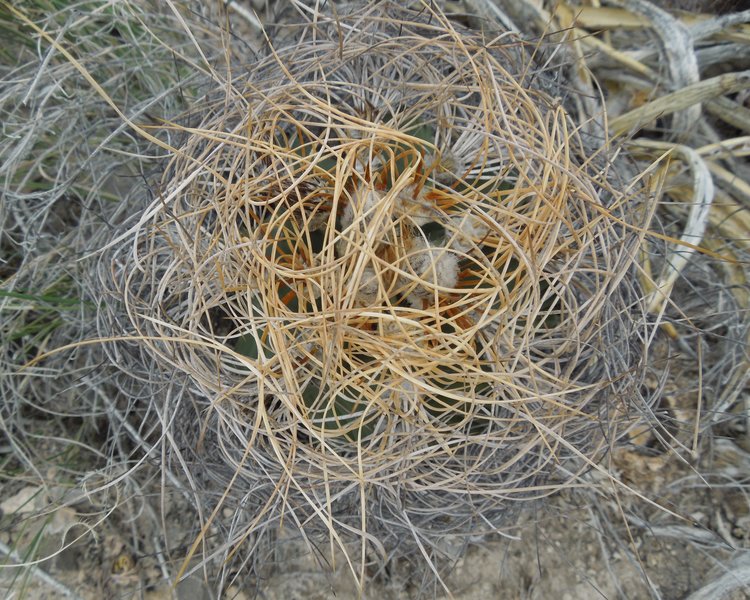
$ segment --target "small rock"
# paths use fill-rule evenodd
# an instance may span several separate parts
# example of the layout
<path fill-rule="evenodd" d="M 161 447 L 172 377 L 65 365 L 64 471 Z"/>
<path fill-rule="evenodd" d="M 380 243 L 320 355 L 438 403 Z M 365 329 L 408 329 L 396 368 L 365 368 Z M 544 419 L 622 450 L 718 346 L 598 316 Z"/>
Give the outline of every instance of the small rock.
<path fill-rule="evenodd" d="M 0 504 L 0 511 L 4 514 L 26 514 L 34 512 L 43 499 L 43 492 L 41 487 L 35 486 L 29 486 L 22 489 L 16 494 Z"/>

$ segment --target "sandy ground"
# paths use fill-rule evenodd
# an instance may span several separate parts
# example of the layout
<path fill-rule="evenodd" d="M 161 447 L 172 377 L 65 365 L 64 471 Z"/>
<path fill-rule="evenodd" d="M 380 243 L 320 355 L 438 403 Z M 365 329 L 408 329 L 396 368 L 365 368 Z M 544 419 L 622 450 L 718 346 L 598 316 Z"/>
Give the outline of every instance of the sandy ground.
<path fill-rule="evenodd" d="M 677 518 L 629 495 L 566 491 L 546 502 L 528 507 L 512 539 L 496 537 L 473 545 L 448 573 L 444 582 L 457 600 L 478 600 L 486 598 L 577 599 L 661 597 L 666 600 L 686 598 L 730 569 L 733 561 L 747 556 L 750 536 L 750 514 L 741 492 L 730 487 L 692 486 L 693 466 L 667 454 L 647 457 L 621 451 L 613 463 L 625 482 L 639 481 L 639 489 L 683 518 Z M 39 570 L 3 568 L 0 572 L 0 585 L 4 586 L 8 598 L 48 599 L 66 597 L 64 590 L 45 580 L 48 575 L 75 597 L 91 600 L 107 598 L 211 600 L 213 587 L 196 573 L 173 589 L 165 580 L 163 567 L 174 573 L 181 553 L 176 548 L 161 565 L 149 533 L 148 521 L 142 514 L 129 523 L 123 511 L 117 511 L 89 534 L 83 524 L 94 524 L 104 508 L 84 502 L 37 517 L 31 515 L 45 508 L 44 491 L 30 486 L 18 488 L 20 484 L 3 488 L 0 505 L 3 512 L 0 542 L 15 549 L 20 557 L 36 557 Z M 260 580 L 231 587 L 222 597 L 244 599 L 290 600 L 355 599 L 359 593 L 340 556 L 334 572 L 318 564 L 299 542 L 291 541 L 280 545 L 275 557 L 276 566 L 265 569 Z M 369 581 L 365 597 L 397 600 L 448 597 L 440 586 L 419 589 L 408 565 L 392 565 L 388 576 Z M 750 455 L 728 440 L 714 457 L 715 473 L 750 472 Z M 179 529 L 184 508 L 177 505 L 166 516 L 174 540 L 189 534 Z M 737 591 L 727 598 L 750 598 L 750 592 Z M 62 541 L 83 537 L 61 550 Z"/>

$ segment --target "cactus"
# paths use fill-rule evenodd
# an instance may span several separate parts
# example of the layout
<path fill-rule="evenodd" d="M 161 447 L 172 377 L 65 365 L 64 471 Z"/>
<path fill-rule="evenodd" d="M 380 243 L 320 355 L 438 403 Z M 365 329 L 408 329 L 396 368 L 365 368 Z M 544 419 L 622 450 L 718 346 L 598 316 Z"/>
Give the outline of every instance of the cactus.
<path fill-rule="evenodd" d="M 596 462 L 614 434 L 613 405 L 637 402 L 641 352 L 630 351 L 639 291 L 620 282 L 631 272 L 639 234 L 648 217 L 639 188 L 621 185 L 628 172 L 610 163 L 607 147 L 580 133 L 591 117 L 556 96 L 561 89 L 523 41 L 507 34 L 491 39 L 460 28 L 429 7 L 418 12 L 381 2 L 376 7 L 352 8 L 306 22 L 249 72 L 238 71 L 195 126 L 181 126 L 185 141 L 174 151 L 155 198 L 116 250 L 112 265 L 114 293 L 125 298 L 130 322 L 170 379 L 180 372 L 190 403 L 173 398 L 157 408 L 165 422 L 180 423 L 177 448 L 199 444 L 194 470 L 210 456 L 212 487 L 223 489 L 220 504 L 238 510 L 229 539 L 260 535 L 287 514 L 311 540 L 322 534 L 344 549 L 352 536 L 361 542 L 359 580 L 370 550 L 384 560 L 416 551 L 432 562 L 438 560 L 444 537 L 496 531 L 509 523 L 517 500 L 548 495 L 567 480 L 548 481 L 556 466 L 575 457 L 586 467 Z"/>

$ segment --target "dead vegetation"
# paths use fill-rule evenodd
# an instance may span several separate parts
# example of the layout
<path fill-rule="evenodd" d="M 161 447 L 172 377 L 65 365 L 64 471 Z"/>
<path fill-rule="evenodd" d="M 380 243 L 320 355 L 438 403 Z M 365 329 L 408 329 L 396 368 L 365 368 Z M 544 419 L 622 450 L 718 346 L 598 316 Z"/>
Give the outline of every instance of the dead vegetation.
<path fill-rule="evenodd" d="M 329 584 L 310 574 L 308 583 L 358 595 L 432 596 L 456 591 L 469 545 L 522 535 L 568 503 L 592 525 L 606 590 L 627 595 L 716 597 L 746 585 L 747 503 L 747 265 L 749 13 L 698 15 L 665 10 L 643 0 L 575 3 L 467 2 L 309 6 L 300 1 L 251 13 L 243 4 L 203 14 L 172 4 L 89 2 L 70 9 L 39 1 L 21 9 L 1 4 L 2 28 L 13 33 L 3 55 L 2 230 L 2 367 L 0 416 L 6 564 L 14 594 L 50 585 L 64 594 L 137 592 L 202 579 L 207 597 L 274 592 L 263 581 L 297 560 L 284 548 L 307 548 Z M 717 571 L 667 591 L 646 560 L 653 540 L 675 540 L 716 561 Z M 69 556 L 107 565 L 95 586 L 88 588 L 59 566 Z M 104 546 L 93 541 L 108 527 L 119 532 Z M 631 564 L 638 583 L 628 583 L 621 564 Z M 519 595 L 535 587 L 516 580 Z"/>

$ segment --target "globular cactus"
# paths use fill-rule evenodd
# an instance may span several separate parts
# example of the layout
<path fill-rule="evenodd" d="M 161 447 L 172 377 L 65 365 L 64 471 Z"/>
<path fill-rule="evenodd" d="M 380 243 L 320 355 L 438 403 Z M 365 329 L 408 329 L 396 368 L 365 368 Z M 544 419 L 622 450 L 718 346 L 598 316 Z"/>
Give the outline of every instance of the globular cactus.
<path fill-rule="evenodd" d="M 538 49 L 507 33 L 493 37 L 462 29 L 426 5 L 420 12 L 379 3 L 315 16 L 248 72 L 237 72 L 199 124 L 184 128 L 185 140 L 174 154 L 155 199 L 117 255 L 114 272 L 133 324 L 169 377 L 180 374 L 179 394 L 157 406 L 164 422 L 179 429 L 173 445 L 198 448 L 188 470 L 210 463 L 211 501 L 237 511 L 228 539 L 240 541 L 277 527 L 284 517 L 312 539 L 327 535 L 343 548 L 355 537 L 380 560 L 415 553 L 435 562 L 445 536 L 488 533 L 509 523 L 520 500 L 548 495 L 600 456 L 614 427 L 613 415 L 637 399 L 639 356 L 632 337 L 638 293 L 632 281 L 622 286 L 633 265 L 639 227 L 645 219 L 639 187 L 624 188 L 606 148 L 578 135 L 583 116 L 556 95 L 565 91 L 533 56 Z"/>

